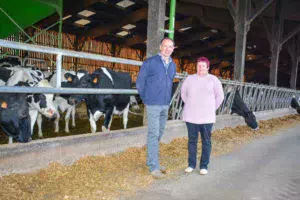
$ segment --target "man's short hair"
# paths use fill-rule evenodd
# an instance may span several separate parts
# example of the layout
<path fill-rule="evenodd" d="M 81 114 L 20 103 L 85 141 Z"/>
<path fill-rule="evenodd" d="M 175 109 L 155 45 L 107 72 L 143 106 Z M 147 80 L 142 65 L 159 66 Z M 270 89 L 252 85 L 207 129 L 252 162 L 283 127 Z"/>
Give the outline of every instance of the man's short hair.
<path fill-rule="evenodd" d="M 197 58 L 197 63 L 200 62 L 205 62 L 206 63 L 208 68 L 210 67 L 210 60 L 209 62 L 208 58 L 204 57 L 201 57 Z"/>
<path fill-rule="evenodd" d="M 169 40 L 173 42 L 173 46 L 175 46 L 175 44 L 174 40 L 168 37 L 166 37 L 162 39 L 160 43 L 161 45 L 164 40 Z"/>

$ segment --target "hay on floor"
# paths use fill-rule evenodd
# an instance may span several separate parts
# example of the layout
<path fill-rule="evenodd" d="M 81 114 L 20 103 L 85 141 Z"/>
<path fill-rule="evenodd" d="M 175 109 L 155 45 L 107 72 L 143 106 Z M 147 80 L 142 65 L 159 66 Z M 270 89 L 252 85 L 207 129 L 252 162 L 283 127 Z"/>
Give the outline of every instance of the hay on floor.
<path fill-rule="evenodd" d="M 144 188 L 148 186 L 152 183 L 153 179 L 150 175 L 146 166 L 146 147 L 142 148 L 130 148 L 124 152 L 115 154 L 110 156 L 91 156 L 85 157 L 79 160 L 71 166 L 64 166 L 58 163 L 53 163 L 47 168 L 34 173 L 26 174 L 14 174 L 0 178 L 0 200 L 15 200 L 40 199 L 55 200 L 60 199 L 77 200 L 114 199 L 121 195 L 131 195 L 138 189 Z M 254 132 L 245 126 L 239 126 L 235 128 L 227 128 L 213 132 L 212 139 L 213 146 L 212 151 L 212 155 L 219 155 L 227 153 L 255 138 L 267 135 L 274 134 L 281 129 L 290 127 L 300 123 L 300 115 L 293 115 L 260 122 L 260 129 Z M 174 177 L 176 171 L 181 170 L 187 166 L 187 138 L 174 139 L 170 144 L 161 144 L 160 152 L 162 165 L 168 167 L 168 177 Z M 201 149 L 201 140 L 199 140 L 198 151 L 198 155 L 200 155 Z"/>

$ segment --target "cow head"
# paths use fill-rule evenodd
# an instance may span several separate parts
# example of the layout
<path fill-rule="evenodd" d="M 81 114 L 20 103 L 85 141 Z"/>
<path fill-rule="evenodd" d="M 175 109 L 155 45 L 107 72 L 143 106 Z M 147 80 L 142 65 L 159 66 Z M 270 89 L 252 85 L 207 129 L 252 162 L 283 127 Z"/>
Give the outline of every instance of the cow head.
<path fill-rule="evenodd" d="M 298 101 L 297 101 L 295 96 L 293 95 L 291 102 L 291 107 L 295 109 L 296 109 L 297 113 L 300 114 L 300 107 Z"/>
<path fill-rule="evenodd" d="M 76 76 L 78 80 L 76 83 L 71 83 L 73 84 L 75 88 L 92 88 L 93 86 L 92 87 L 93 82 L 92 75 L 88 74 L 88 72 L 80 70 L 81 71 L 78 71 Z M 86 95 L 82 94 L 78 94 L 74 95 L 71 95 L 68 100 L 68 103 L 71 105 L 75 105 L 80 103 L 85 99 Z"/>
<path fill-rule="evenodd" d="M 14 138 L 19 142 L 29 142 L 31 139 L 31 128 L 28 104 L 26 100 L 28 94 L 9 94 L 0 94 L 0 125 L 5 133 L 9 136 Z M 23 82 L 19 82 L 16 86 L 27 86 L 29 85 Z"/>
<path fill-rule="evenodd" d="M 57 116 L 57 111 L 53 104 L 53 102 L 54 94 L 31 94 L 33 95 L 28 95 L 27 101 L 31 107 L 37 110 L 42 114 L 48 118 L 53 119 L 55 119 Z M 38 81 L 37 87 L 52 87 L 47 80 L 43 80 L 39 82 Z"/>
<path fill-rule="evenodd" d="M 254 130 L 258 130 L 259 129 L 257 121 L 255 116 L 253 112 L 251 111 L 247 111 L 249 112 L 245 112 L 244 115 L 245 122 L 250 128 Z"/>

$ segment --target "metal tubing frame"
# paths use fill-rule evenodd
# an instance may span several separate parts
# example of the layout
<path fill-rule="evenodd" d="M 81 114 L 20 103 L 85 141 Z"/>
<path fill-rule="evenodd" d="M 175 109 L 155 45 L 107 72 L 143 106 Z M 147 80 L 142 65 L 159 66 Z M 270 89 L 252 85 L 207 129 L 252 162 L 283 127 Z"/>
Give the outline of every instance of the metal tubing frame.
<path fill-rule="evenodd" d="M 251 83 L 247 83 L 236 81 L 229 80 L 225 80 L 221 79 L 221 82 L 223 86 L 224 94 L 227 100 L 222 103 L 220 107 L 217 111 L 217 115 L 230 114 L 234 96 L 236 91 L 240 92 L 242 98 L 244 102 L 250 110 L 255 111 L 262 111 L 278 109 L 285 108 L 289 108 L 291 103 L 292 96 L 295 96 L 297 99 L 300 95 L 300 91 L 294 90 L 287 88 L 281 88 L 268 85 L 264 85 Z M 181 118 L 182 107 L 180 103 L 178 105 L 180 95 L 173 96 L 174 100 L 171 104 L 172 115 L 172 119 L 177 120 Z M 180 91 L 178 87 L 176 91 Z M 179 88 L 182 84 L 179 84 Z M 230 95 L 227 94 L 230 92 Z"/>
<path fill-rule="evenodd" d="M 171 0 L 170 3 L 170 8 L 169 23 L 169 28 L 168 37 L 172 39 L 173 40 L 174 40 L 175 26 L 175 16 L 176 4 L 176 0 Z"/>
<path fill-rule="evenodd" d="M 117 58 L 106 56 L 74 51 L 66 50 L 55 48 L 41 46 L 21 43 L 10 41 L 0 39 L 0 46 L 8 48 L 25 50 L 30 51 L 43 53 L 54 54 L 57 56 L 56 69 L 57 73 L 56 74 L 57 77 L 56 88 L 38 88 L 28 87 L 30 88 L 22 87 L 10 87 L 6 86 L 0 87 L 0 92 L 3 93 L 44 93 L 67 94 L 138 94 L 136 90 L 130 89 L 132 90 L 114 89 L 97 89 L 75 88 L 61 88 L 61 72 L 62 66 L 63 56 L 76 57 L 88 59 L 98 60 L 128 64 L 141 66 L 143 62 L 121 58 Z"/>
<path fill-rule="evenodd" d="M 21 60 L 21 66 L 27 66 L 25 65 L 26 61 L 31 60 L 42 62 L 45 64 L 45 65 L 47 69 L 47 66 L 46 61 L 42 59 L 34 58 L 26 57 L 25 60 L 24 58 L 22 62 Z"/>
<path fill-rule="evenodd" d="M 126 64 L 136 65 L 140 66 L 143 62 L 133 60 L 125 59 L 87 53 L 60 49 L 29 44 L 25 44 L 21 43 L 3 40 L 0 39 L 0 46 L 8 48 L 18 49 L 43 53 L 54 54 L 57 56 L 57 84 L 56 88 L 22 87 L 10 87 L 6 86 L 0 87 L 0 93 L 44 93 L 67 94 L 138 94 L 137 90 L 131 89 L 102 89 L 80 88 L 61 88 L 61 73 L 63 56 L 76 57 L 88 59 L 101 60 Z M 232 106 L 234 95 L 236 91 L 240 91 L 242 96 L 242 97 L 248 106 L 252 105 L 252 111 L 260 111 L 269 109 L 268 104 L 274 104 L 273 109 L 289 107 L 291 101 L 292 95 L 300 96 L 300 91 L 284 88 L 280 88 L 272 86 L 228 80 L 220 80 L 224 86 L 224 92 L 226 97 L 229 91 L 231 93 L 227 101 L 222 103 L 221 107 L 218 109 L 217 114 L 229 114 Z M 182 104 L 176 99 L 181 97 L 178 94 L 175 98 L 175 105 L 172 104 L 173 112 L 176 108 L 177 110 L 175 118 L 180 118 L 182 108 Z M 189 74 L 184 73 L 180 74 L 176 74 L 176 78 L 183 79 Z M 252 100 L 246 100 L 248 96 L 253 96 Z M 273 96 L 269 93 L 271 89 Z"/>
<path fill-rule="evenodd" d="M 4 40 L 0 39 L 0 46 L 7 48 L 19 49 L 29 51 L 42 53 L 53 54 L 57 55 L 60 54 L 63 56 L 72 57 L 84 58 L 85 59 L 100 60 L 109 62 L 113 62 L 125 64 L 136 65 L 141 66 L 143 62 L 133 60 L 120 58 L 116 58 L 108 56 L 94 54 L 82 52 L 78 52 L 69 50 L 65 50 L 57 48 L 41 46 L 37 45 L 20 43 L 11 41 Z"/>

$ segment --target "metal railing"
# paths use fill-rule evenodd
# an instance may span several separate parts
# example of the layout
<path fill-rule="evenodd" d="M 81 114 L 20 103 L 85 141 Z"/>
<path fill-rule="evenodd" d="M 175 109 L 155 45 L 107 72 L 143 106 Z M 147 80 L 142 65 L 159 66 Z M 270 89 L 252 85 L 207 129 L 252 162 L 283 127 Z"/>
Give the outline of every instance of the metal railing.
<path fill-rule="evenodd" d="M 0 93 L 44 93 L 67 94 L 137 94 L 137 90 L 129 89 L 131 90 L 109 89 L 95 89 L 73 88 L 61 88 L 61 78 L 62 62 L 63 56 L 69 57 L 73 57 L 111 62 L 126 64 L 133 65 L 138 65 L 138 66 L 142 65 L 142 62 L 128 59 L 118 58 L 107 56 L 93 54 L 89 53 L 79 52 L 69 50 L 65 50 L 56 48 L 41 46 L 10 41 L 0 39 L 0 46 L 8 48 L 17 49 L 35 52 L 43 53 L 52 54 L 56 55 L 57 60 L 56 61 L 56 88 L 37 88 L 31 87 L 27 88 L 23 87 L 12 87 L 4 86 L 0 87 Z"/>
<path fill-rule="evenodd" d="M 61 49 L 15 42 L 0 39 L 0 46 L 8 48 L 19 49 L 29 51 L 52 54 L 56 55 L 57 59 L 56 66 L 56 88 L 18 87 L 10 87 L 6 86 L 0 87 L 0 93 L 44 93 L 67 94 L 138 94 L 137 90 L 131 89 L 97 89 L 75 88 L 61 88 L 61 78 L 62 62 L 63 56 L 105 61 L 133 65 L 141 66 L 143 62 L 134 60 L 126 59 L 94 54 Z M 225 97 L 226 97 L 219 109 L 217 111 L 217 115 L 228 114 L 231 112 L 231 108 L 233 101 L 235 92 L 239 91 L 243 100 L 250 110 L 255 111 L 271 110 L 289 107 L 293 94 L 298 100 L 300 95 L 299 91 L 286 88 L 282 88 L 265 85 L 228 80 L 221 80 L 223 86 Z M 172 119 L 179 119 L 182 111 L 182 102 L 180 98 L 181 83 L 179 85 L 173 96 L 171 104 L 171 110 L 173 114 Z M 175 76 L 183 81 L 188 74 L 184 73 L 177 73 Z"/>
<path fill-rule="evenodd" d="M 233 103 L 235 92 L 239 92 L 244 102 L 249 109 L 255 112 L 260 111 L 272 110 L 290 107 L 292 98 L 294 95 L 298 101 L 300 96 L 300 91 L 295 90 L 287 88 L 283 88 L 266 85 L 235 81 L 229 80 L 220 79 L 223 87 L 224 93 L 225 98 L 218 110 L 216 111 L 217 115 L 231 114 L 231 108 Z M 181 119 L 182 112 L 183 108 L 183 103 L 180 97 L 180 93 L 183 80 L 184 80 L 187 75 L 180 81 L 174 95 L 171 104 L 172 119 L 174 120 Z"/>

